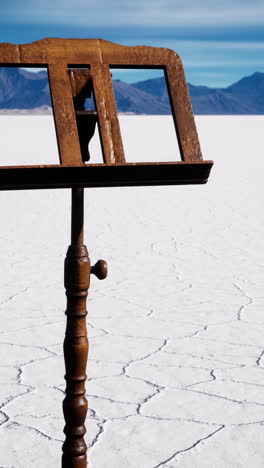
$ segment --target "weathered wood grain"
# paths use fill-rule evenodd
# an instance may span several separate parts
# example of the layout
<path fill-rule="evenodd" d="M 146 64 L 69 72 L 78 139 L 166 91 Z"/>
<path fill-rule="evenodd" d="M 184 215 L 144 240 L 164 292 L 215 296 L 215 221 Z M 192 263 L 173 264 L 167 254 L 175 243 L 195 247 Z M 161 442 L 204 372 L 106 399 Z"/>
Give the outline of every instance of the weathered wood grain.
<path fill-rule="evenodd" d="M 125 159 L 119 124 L 115 99 L 114 94 L 109 66 L 104 64 L 91 64 L 91 72 L 96 106 L 98 114 L 99 131 L 100 135 L 104 161 L 108 164 L 125 164 Z"/>

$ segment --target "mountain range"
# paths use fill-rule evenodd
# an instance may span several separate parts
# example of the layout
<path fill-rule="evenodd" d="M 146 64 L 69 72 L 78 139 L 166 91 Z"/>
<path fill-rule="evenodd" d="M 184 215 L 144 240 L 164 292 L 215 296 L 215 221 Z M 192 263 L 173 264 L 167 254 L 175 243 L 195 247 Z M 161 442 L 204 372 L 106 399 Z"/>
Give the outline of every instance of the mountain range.
<path fill-rule="evenodd" d="M 264 114 L 264 73 L 257 72 L 252 75 L 243 78 L 229 87 L 223 88 L 213 88 L 188 84 L 194 113 L 199 115 L 259 115 Z M 49 85 L 46 70 L 36 73 L 20 68 L 14 68 L 0 67 L 0 110 L 10 111 L 14 114 L 14 109 L 22 110 L 43 109 L 43 113 L 47 111 L 47 106 L 51 106 Z M 158 115 L 171 114 L 165 79 L 161 77 L 129 84 L 119 80 L 114 80 L 113 85 L 117 103 L 118 111 L 122 113 Z"/>

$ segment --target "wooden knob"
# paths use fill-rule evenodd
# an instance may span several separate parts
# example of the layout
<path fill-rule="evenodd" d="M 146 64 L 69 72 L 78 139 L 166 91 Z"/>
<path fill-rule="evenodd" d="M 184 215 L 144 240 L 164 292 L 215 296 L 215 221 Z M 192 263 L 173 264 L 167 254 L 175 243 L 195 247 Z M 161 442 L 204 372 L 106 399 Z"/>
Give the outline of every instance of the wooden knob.
<path fill-rule="evenodd" d="M 94 266 L 92 266 L 90 272 L 96 276 L 99 280 L 105 279 L 107 276 L 107 265 L 106 261 L 102 260 L 98 260 Z"/>

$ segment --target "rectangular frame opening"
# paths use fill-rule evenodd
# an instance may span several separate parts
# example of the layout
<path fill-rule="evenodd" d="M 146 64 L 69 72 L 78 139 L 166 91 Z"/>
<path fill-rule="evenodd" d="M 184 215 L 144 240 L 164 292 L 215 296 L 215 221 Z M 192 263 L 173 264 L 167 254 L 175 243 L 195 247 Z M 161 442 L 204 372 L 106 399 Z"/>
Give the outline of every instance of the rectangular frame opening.
<path fill-rule="evenodd" d="M 177 134 L 175 127 L 164 68 L 123 67 L 110 66 L 112 76 L 112 80 L 116 101 L 120 128 L 124 147 L 126 162 L 172 162 L 181 161 L 181 155 L 178 143 Z"/>
<path fill-rule="evenodd" d="M 0 66 L 0 166 L 12 166 L 44 164 L 59 164 L 59 158 L 58 148 L 52 108 L 50 89 L 47 69 L 42 64 L 34 67 L 29 67 L 24 65 L 18 66 Z"/>

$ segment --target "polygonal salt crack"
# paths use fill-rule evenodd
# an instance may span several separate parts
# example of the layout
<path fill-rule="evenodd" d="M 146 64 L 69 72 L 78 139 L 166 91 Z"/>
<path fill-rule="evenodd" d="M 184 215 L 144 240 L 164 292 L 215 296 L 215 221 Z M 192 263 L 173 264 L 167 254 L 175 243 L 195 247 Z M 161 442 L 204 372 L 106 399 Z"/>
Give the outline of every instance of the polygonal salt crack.
<path fill-rule="evenodd" d="M 194 444 L 187 448 L 176 452 L 170 457 L 164 461 L 153 467 L 155 468 L 159 468 L 163 466 L 165 466 L 166 463 L 171 462 L 174 458 L 175 460 L 176 456 L 182 453 L 187 452 L 191 450 L 196 447 L 196 446 L 202 442 L 211 438 L 225 427 L 223 424 L 222 426 L 217 429 L 207 436 L 198 440 Z"/>
<path fill-rule="evenodd" d="M 235 284 L 234 283 L 234 287 L 241 293 L 243 297 L 247 299 L 247 303 L 242 305 L 239 309 L 237 314 L 237 318 L 239 321 L 242 320 L 241 317 L 242 313 L 245 308 L 253 303 L 253 298 L 248 295 L 242 288 Z"/>

